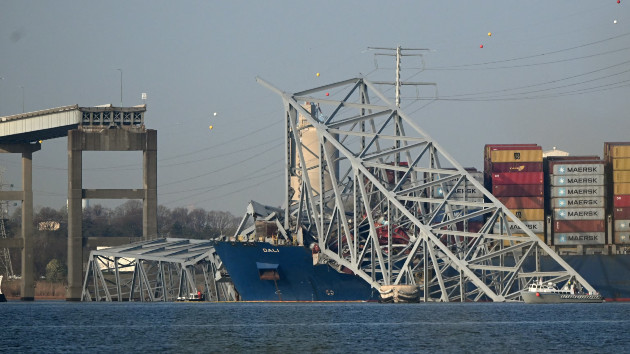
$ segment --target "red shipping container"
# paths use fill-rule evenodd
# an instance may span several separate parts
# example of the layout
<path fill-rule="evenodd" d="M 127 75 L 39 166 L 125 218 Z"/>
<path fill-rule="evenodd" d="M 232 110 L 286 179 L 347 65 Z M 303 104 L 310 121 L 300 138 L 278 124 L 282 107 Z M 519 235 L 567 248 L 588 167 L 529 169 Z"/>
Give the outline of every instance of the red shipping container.
<path fill-rule="evenodd" d="M 503 185 L 493 185 L 492 190 L 493 195 L 497 197 L 505 197 L 538 196 L 543 196 L 544 190 L 544 184 L 532 184 L 528 185 L 518 184 L 505 184 Z"/>
<path fill-rule="evenodd" d="M 630 208 L 626 208 L 614 207 L 613 210 L 613 216 L 615 220 L 625 220 L 630 219 Z"/>
<path fill-rule="evenodd" d="M 613 198 L 614 207 L 630 207 L 630 195 L 614 195 Z"/>
<path fill-rule="evenodd" d="M 543 197 L 533 197 L 527 196 L 525 197 L 498 197 L 499 201 L 503 204 L 510 209 L 544 209 L 544 201 Z"/>
<path fill-rule="evenodd" d="M 566 233 L 583 232 L 605 232 L 605 222 L 602 218 L 602 220 L 574 220 L 558 221 L 554 221 L 554 232 Z"/>
<path fill-rule="evenodd" d="M 501 163 L 491 163 L 489 168 L 491 172 L 497 173 L 512 172 L 543 172 L 543 164 L 540 162 L 523 162 L 519 163 L 507 162 Z"/>
<path fill-rule="evenodd" d="M 542 172 L 507 172 L 503 173 L 492 173 L 492 185 L 509 184 L 523 184 L 527 185 L 538 184 L 543 184 L 544 178 Z"/>

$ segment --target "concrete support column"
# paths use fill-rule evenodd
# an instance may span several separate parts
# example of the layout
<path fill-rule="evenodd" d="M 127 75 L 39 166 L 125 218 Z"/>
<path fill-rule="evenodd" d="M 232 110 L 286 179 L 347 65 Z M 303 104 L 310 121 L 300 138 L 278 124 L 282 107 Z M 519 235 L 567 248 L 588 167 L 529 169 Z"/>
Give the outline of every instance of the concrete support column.
<path fill-rule="evenodd" d="M 143 240 L 156 239 L 158 238 L 157 229 L 157 130 L 147 130 L 146 135 L 146 145 L 143 154 L 143 187 L 144 191 L 143 206 Z"/>
<path fill-rule="evenodd" d="M 66 301 L 80 301 L 82 289 L 83 263 L 82 215 L 82 131 L 78 130 L 72 130 L 68 132 L 68 245 L 68 285 L 66 296 Z"/>
<path fill-rule="evenodd" d="M 21 299 L 25 301 L 34 301 L 34 275 L 33 242 L 33 201 L 32 178 L 32 157 L 33 153 L 41 149 L 41 144 L 37 143 L 20 143 L 18 144 L 0 144 L 0 153 L 18 153 L 22 154 L 22 191 L 0 191 L 0 200 L 22 200 L 22 229 L 21 238 L 17 239 L 4 239 L 5 247 L 14 248 L 22 247 L 21 274 L 22 278 L 21 287 Z"/>
<path fill-rule="evenodd" d="M 22 269 L 21 300 L 30 301 L 34 301 L 34 270 L 33 247 L 33 202 L 32 179 L 32 151 L 24 151 L 22 154 L 22 181 L 23 189 L 22 212 L 22 237 L 23 241 L 22 256 Z"/>

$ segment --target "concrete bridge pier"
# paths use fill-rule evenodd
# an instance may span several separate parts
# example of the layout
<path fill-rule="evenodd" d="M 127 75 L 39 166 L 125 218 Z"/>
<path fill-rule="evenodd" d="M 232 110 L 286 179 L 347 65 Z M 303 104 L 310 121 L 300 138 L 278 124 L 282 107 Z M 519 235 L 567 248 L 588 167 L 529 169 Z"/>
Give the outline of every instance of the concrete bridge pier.
<path fill-rule="evenodd" d="M 22 211 L 21 244 L 17 245 L 22 248 L 21 273 L 22 278 L 21 287 L 21 300 L 30 301 L 34 301 L 34 270 L 33 247 L 33 201 L 32 178 L 32 153 L 41 149 L 41 144 L 37 143 L 26 144 L 0 144 L 0 153 L 22 153 L 22 191 L 0 191 L 0 200 L 18 200 L 22 201 Z"/>
<path fill-rule="evenodd" d="M 143 199 L 143 238 L 147 240 L 157 238 L 157 131 L 144 129 L 132 129 L 116 128 L 91 130 L 83 128 L 68 131 L 68 176 L 69 180 L 68 199 L 68 287 L 66 295 L 66 301 L 80 301 L 83 287 L 83 247 L 87 240 L 82 233 L 82 199 Z M 82 189 L 82 153 L 84 151 L 143 151 L 143 189 Z"/>

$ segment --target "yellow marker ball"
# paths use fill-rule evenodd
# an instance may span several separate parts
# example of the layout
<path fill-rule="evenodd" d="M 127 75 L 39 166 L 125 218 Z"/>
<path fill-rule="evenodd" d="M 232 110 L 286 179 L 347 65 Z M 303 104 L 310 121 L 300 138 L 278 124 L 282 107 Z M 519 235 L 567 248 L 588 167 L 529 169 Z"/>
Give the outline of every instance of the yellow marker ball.
<path fill-rule="evenodd" d="M 316 72 L 316 76 L 319 77 L 320 75 L 319 71 L 317 74 Z"/>
<path fill-rule="evenodd" d="M 41 144 L 43 141 L 41 140 L 37 141 Z"/>
<path fill-rule="evenodd" d="M 209 129 L 212 130 L 213 128 L 212 124 L 211 126 L 210 124 Z"/>
<path fill-rule="evenodd" d="M 491 36 L 493 34 L 490 32 L 488 32 L 488 36 Z"/>

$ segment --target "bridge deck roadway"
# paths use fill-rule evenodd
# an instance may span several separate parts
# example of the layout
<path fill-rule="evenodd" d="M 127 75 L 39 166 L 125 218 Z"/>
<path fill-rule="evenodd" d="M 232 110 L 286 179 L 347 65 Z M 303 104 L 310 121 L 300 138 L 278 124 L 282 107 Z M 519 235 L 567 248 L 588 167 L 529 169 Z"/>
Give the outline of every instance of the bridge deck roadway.
<path fill-rule="evenodd" d="M 0 143 L 10 144 L 29 143 L 38 141 L 66 136 L 68 130 L 76 129 L 81 121 L 81 112 L 78 105 L 73 105 L 9 116 L 0 117 Z"/>
<path fill-rule="evenodd" d="M 132 127 L 142 126 L 144 122 L 143 113 L 147 110 L 145 105 L 130 107 L 114 107 L 110 105 L 91 107 L 79 107 L 77 104 L 38 111 L 0 117 L 0 144 L 19 144 L 32 143 L 44 140 L 68 136 L 68 130 L 76 129 L 80 125 L 84 128 L 94 127 L 99 128 L 106 128 L 114 126 L 121 127 L 127 126 Z"/>

